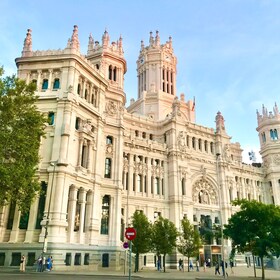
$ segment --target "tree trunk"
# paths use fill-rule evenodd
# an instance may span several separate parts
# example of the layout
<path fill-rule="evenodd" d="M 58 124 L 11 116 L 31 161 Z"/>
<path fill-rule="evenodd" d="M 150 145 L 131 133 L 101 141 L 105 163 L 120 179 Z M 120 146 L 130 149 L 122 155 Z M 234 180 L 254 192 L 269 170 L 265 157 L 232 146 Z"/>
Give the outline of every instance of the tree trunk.
<path fill-rule="evenodd" d="M 252 253 L 253 258 L 253 262 L 254 272 L 254 276 L 256 279 L 256 272 L 255 261 L 255 257 Z"/>
<path fill-rule="evenodd" d="M 135 256 L 135 270 L 134 271 L 135 273 L 139 271 L 139 253 L 137 252 Z"/>
<path fill-rule="evenodd" d="M 188 268 L 188 272 L 190 272 L 189 259 L 189 255 L 188 257 L 188 262 L 187 260 Z"/>
<path fill-rule="evenodd" d="M 263 255 L 261 258 L 262 272 L 262 280 L 266 279 L 265 278 L 265 274 L 264 267 Z"/>
<path fill-rule="evenodd" d="M 165 267 L 165 258 L 166 254 L 164 254 L 163 257 L 163 264 L 164 272 L 166 272 Z"/>

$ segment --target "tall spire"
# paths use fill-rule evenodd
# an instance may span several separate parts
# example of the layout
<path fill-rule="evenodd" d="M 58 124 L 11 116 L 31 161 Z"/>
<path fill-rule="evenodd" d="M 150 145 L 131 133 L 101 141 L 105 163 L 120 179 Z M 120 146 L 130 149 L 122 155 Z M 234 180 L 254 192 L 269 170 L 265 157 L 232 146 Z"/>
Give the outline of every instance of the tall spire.
<path fill-rule="evenodd" d="M 94 40 L 91 33 L 90 32 L 88 46 L 87 54 L 89 55 L 94 49 Z"/>
<path fill-rule="evenodd" d="M 32 38 L 31 34 L 32 30 L 30 29 L 28 29 L 27 32 L 26 37 L 24 41 L 24 44 L 22 54 L 23 57 L 30 56 L 31 56 L 32 48 Z"/>
<path fill-rule="evenodd" d="M 123 51 L 123 40 L 121 34 L 118 41 L 118 45 L 119 51 L 121 54 Z"/>
<path fill-rule="evenodd" d="M 109 42 L 110 40 L 109 35 L 106 29 L 105 30 L 105 31 L 102 37 L 102 42 L 103 48 L 107 48 L 109 46 Z"/>
<path fill-rule="evenodd" d="M 80 51 L 80 45 L 78 35 L 78 26 L 76 25 L 74 25 L 73 33 L 71 39 L 71 48 Z"/>

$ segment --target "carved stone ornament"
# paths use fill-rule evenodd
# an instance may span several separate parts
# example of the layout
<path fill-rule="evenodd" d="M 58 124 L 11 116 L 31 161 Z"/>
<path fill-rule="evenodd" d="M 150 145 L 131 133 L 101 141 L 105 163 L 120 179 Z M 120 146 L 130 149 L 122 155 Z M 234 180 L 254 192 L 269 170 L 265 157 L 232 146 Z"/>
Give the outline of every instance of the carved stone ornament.
<path fill-rule="evenodd" d="M 180 131 L 178 136 L 177 139 L 178 147 L 180 151 L 185 152 L 186 150 L 186 139 L 183 131 Z"/>
<path fill-rule="evenodd" d="M 109 101 L 106 105 L 106 113 L 111 116 L 115 115 L 117 112 L 117 106 L 113 101 Z"/>
<path fill-rule="evenodd" d="M 231 161 L 230 147 L 229 144 L 226 144 L 224 147 L 224 152 L 223 150 L 224 157 L 226 161 Z"/>
<path fill-rule="evenodd" d="M 217 205 L 218 203 L 218 197 L 217 193 L 212 185 L 209 184 L 209 182 L 203 179 L 201 179 L 194 184 L 193 189 L 193 201 L 197 203 L 204 204 Z"/>
<path fill-rule="evenodd" d="M 111 144 L 107 144 L 106 147 L 106 154 L 112 156 L 113 154 L 113 145 Z"/>
<path fill-rule="evenodd" d="M 280 165 L 280 155 L 278 154 L 277 154 L 273 157 L 273 161 L 275 165 Z"/>

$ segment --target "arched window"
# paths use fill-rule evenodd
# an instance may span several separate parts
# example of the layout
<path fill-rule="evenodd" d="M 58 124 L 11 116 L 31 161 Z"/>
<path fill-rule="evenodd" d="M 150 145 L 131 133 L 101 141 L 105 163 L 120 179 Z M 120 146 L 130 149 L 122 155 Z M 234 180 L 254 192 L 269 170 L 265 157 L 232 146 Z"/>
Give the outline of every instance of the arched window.
<path fill-rule="evenodd" d="M 262 142 L 265 143 L 266 141 L 266 135 L 264 131 L 261 135 L 262 137 Z"/>
<path fill-rule="evenodd" d="M 182 195 L 185 195 L 186 194 L 185 189 L 185 178 L 183 178 L 181 183 L 182 185 Z"/>
<path fill-rule="evenodd" d="M 77 89 L 77 94 L 80 95 L 81 89 L 81 85 L 79 83 Z"/>
<path fill-rule="evenodd" d="M 102 203 L 102 209 L 101 226 L 101 231 L 100 229 L 101 234 L 108 235 L 109 231 L 109 225 L 110 203 L 110 197 L 107 195 L 106 194 L 103 198 Z"/>
<path fill-rule="evenodd" d="M 43 79 L 42 88 L 42 90 L 47 90 L 48 88 L 48 79 Z"/>
<path fill-rule="evenodd" d="M 105 161 L 105 173 L 104 177 L 107 178 L 111 178 L 111 158 L 106 158 Z"/>
<path fill-rule="evenodd" d="M 55 90 L 60 88 L 60 81 L 57 77 L 54 81 L 53 88 Z"/>
<path fill-rule="evenodd" d="M 277 140 L 278 138 L 278 134 L 276 129 L 271 129 L 270 132 L 270 136 L 271 140 Z"/>
<path fill-rule="evenodd" d="M 48 115 L 48 124 L 50 125 L 54 125 L 54 112 L 49 112 Z"/>
<path fill-rule="evenodd" d="M 112 77 L 113 73 L 111 72 L 113 72 L 111 64 L 108 69 L 108 79 L 111 80 L 112 80 Z"/>
<path fill-rule="evenodd" d="M 113 80 L 116 81 L 117 77 L 117 69 L 118 68 L 114 67 L 113 74 Z"/>
<path fill-rule="evenodd" d="M 109 144 L 113 144 L 113 137 L 111 136 L 107 136 L 106 139 L 106 144 L 108 145 Z"/>

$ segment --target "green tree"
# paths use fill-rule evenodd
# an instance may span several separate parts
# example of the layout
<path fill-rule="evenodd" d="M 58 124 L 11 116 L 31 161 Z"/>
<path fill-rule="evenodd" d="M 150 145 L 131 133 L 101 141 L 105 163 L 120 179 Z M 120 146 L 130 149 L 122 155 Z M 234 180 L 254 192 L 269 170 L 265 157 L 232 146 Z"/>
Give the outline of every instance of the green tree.
<path fill-rule="evenodd" d="M 233 205 L 240 205 L 240 210 L 231 217 L 227 225 L 225 225 L 224 234 L 233 240 L 233 244 L 239 252 L 251 251 L 254 256 L 259 256 L 261 260 L 262 270 L 262 279 L 265 279 L 264 264 L 263 260 L 265 256 L 270 257 L 276 254 L 278 257 L 280 250 L 280 208 L 277 206 L 269 204 L 265 204 L 255 201 L 240 200 L 233 202 Z"/>
<path fill-rule="evenodd" d="M 160 216 L 157 221 L 153 224 L 152 231 L 152 247 L 158 258 L 159 258 L 160 255 L 163 255 L 163 264 L 164 272 L 166 271 L 165 268 L 165 259 L 167 254 L 171 254 L 176 247 L 176 244 L 177 238 L 179 234 L 173 222 Z"/>
<path fill-rule="evenodd" d="M 182 231 L 179 237 L 179 239 L 177 247 L 179 252 L 188 258 L 188 272 L 189 270 L 189 265 L 190 257 L 197 256 L 199 255 L 199 249 L 202 245 L 199 232 L 197 231 L 187 218 L 185 218 L 181 221 L 181 225 Z"/>
<path fill-rule="evenodd" d="M 0 207 L 12 201 L 14 201 L 22 212 L 27 212 L 30 205 L 40 186 L 38 180 L 35 175 L 39 160 L 40 137 L 44 135 L 44 128 L 46 120 L 41 113 L 39 113 L 35 105 L 37 99 L 34 93 L 35 85 L 31 84 L 27 85 L 25 81 L 19 79 L 14 76 L 3 77 L 4 69 L 0 67 L 0 180 Z"/>
<path fill-rule="evenodd" d="M 148 219 L 143 212 L 137 211 L 135 211 L 132 217 L 132 225 L 136 230 L 136 237 L 132 242 L 133 244 L 132 249 L 136 256 L 135 268 L 135 272 L 139 271 L 139 255 L 142 254 L 149 252 L 151 249 L 152 226 Z"/>

